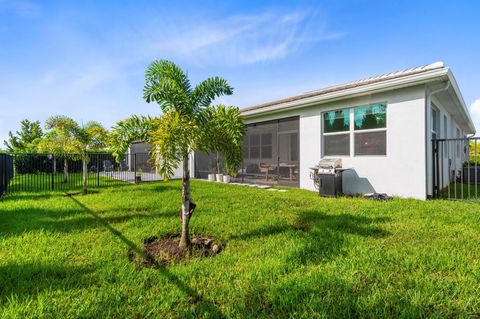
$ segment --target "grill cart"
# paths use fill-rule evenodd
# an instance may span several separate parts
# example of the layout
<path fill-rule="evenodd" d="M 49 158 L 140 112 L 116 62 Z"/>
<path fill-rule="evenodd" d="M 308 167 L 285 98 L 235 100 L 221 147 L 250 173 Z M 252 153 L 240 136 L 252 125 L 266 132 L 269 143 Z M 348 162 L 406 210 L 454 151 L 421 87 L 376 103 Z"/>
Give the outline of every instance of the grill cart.
<path fill-rule="evenodd" d="M 335 197 L 339 194 L 343 193 L 342 179 L 343 173 L 346 169 L 342 168 L 342 160 L 338 158 L 334 158 L 332 159 L 322 159 L 319 164 L 311 168 L 310 177 L 314 182 L 315 188 L 319 190 L 319 195 L 323 197 Z"/>

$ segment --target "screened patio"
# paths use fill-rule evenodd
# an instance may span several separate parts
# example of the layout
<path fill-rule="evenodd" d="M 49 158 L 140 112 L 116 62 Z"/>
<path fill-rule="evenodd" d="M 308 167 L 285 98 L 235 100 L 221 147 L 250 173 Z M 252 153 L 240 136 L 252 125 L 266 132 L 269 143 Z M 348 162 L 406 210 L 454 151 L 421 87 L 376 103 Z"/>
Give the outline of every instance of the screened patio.
<path fill-rule="evenodd" d="M 238 182 L 299 187 L 299 117 L 290 118 L 258 123 L 249 124 L 247 128 L 247 134 L 243 145 L 244 159 L 242 166 L 237 172 L 237 176 L 234 180 Z M 200 178 L 207 178 L 208 174 L 216 172 L 217 162 L 217 158 L 216 154 L 207 154 L 197 153 L 195 157 L 195 177 Z M 221 163 L 219 167 L 224 167 Z"/>

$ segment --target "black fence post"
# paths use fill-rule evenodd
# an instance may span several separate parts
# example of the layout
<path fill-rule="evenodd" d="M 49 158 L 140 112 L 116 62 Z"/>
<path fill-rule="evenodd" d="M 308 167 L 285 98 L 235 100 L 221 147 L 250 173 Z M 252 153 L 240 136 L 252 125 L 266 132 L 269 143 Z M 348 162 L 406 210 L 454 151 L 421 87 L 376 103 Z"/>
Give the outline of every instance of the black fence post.
<path fill-rule="evenodd" d="M 51 181 L 52 191 L 54 191 L 55 186 L 54 188 L 55 172 L 55 160 L 56 160 L 54 155 L 52 153 L 52 164 L 51 162 L 52 166 L 51 170 L 52 172 L 51 177 Z"/>
<path fill-rule="evenodd" d="M 99 159 L 99 154 L 96 154 L 96 159 L 97 175 L 97 186 L 100 186 L 100 174 Z"/>
<path fill-rule="evenodd" d="M 134 183 L 137 184 L 137 179 L 136 175 L 137 171 L 136 166 L 137 160 L 136 155 L 138 154 L 134 153 Z"/>

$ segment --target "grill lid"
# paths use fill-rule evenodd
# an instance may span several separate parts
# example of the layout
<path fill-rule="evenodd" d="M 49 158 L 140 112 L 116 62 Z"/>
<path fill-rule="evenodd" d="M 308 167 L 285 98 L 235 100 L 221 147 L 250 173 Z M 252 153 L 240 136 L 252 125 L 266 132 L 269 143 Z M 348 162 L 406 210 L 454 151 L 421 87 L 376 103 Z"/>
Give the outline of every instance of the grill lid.
<path fill-rule="evenodd" d="M 340 158 L 330 158 L 326 159 L 321 159 L 318 165 L 319 168 L 330 169 L 342 168 L 342 159 Z"/>

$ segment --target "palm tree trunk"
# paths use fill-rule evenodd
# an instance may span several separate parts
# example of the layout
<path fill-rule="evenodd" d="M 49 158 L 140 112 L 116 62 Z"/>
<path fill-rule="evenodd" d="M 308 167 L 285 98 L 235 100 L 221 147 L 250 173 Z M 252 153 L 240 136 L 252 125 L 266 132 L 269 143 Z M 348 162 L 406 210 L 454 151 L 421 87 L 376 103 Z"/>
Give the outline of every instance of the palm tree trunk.
<path fill-rule="evenodd" d="M 64 161 L 64 183 L 67 183 L 68 181 L 68 160 L 65 156 Z"/>
<path fill-rule="evenodd" d="M 182 231 L 181 235 L 180 244 L 179 243 L 180 248 L 187 248 L 190 246 L 189 227 L 189 221 L 193 212 L 193 209 L 191 209 L 190 188 L 190 182 L 189 161 L 188 154 L 183 157 L 183 166 L 182 189 Z"/>
<path fill-rule="evenodd" d="M 82 157 L 82 161 L 83 183 L 83 187 L 82 194 L 85 195 L 87 194 L 87 158 L 85 152 Z"/>

